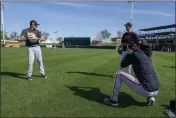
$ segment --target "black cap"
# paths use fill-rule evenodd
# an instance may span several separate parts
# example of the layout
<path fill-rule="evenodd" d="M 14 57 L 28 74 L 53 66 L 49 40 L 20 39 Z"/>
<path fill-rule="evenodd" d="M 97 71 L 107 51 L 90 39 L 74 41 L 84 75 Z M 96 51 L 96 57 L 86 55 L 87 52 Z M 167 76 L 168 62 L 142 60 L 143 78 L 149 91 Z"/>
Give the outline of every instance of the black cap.
<path fill-rule="evenodd" d="M 36 22 L 38 21 L 32 20 L 31 20 L 30 22 L 30 26 L 33 22 L 36 26 L 41 25 Z"/>
<path fill-rule="evenodd" d="M 128 22 L 129 23 L 127 23 L 123 26 L 128 26 L 132 27 L 132 24 Z"/>
<path fill-rule="evenodd" d="M 149 46 L 146 40 L 142 39 L 143 40 L 139 40 L 139 44 L 145 46 Z"/>

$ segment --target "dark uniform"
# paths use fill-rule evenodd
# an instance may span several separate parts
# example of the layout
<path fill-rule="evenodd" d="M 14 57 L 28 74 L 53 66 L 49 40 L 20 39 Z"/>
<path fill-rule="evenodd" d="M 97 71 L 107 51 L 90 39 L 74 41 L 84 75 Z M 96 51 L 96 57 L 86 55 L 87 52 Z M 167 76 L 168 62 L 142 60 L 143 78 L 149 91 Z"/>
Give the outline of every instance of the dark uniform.
<path fill-rule="evenodd" d="M 127 32 L 123 34 L 121 42 L 123 45 L 122 51 L 126 51 L 127 47 L 127 44 L 129 48 L 132 49 L 132 47 L 134 44 L 139 45 L 139 38 L 136 33 L 132 32 Z"/>
<path fill-rule="evenodd" d="M 27 36 L 31 34 L 35 34 L 36 36 L 37 37 L 41 37 L 42 35 L 41 31 L 37 30 L 38 29 L 34 30 L 29 29 L 31 28 L 25 28 L 27 29 L 23 29 L 21 35 L 22 37 L 23 35 L 26 39 L 26 46 L 28 47 L 32 47 L 39 46 L 39 44 L 40 44 L 38 39 L 34 39 L 36 40 L 28 38 Z"/>
<path fill-rule="evenodd" d="M 121 55 L 121 60 L 123 60 L 123 59 L 126 55 L 128 52 L 127 51 L 127 47 L 132 50 L 134 49 L 132 49 L 133 45 L 139 45 L 139 38 L 136 33 L 132 32 L 127 32 L 123 34 L 121 42 L 122 44 L 122 49 L 118 50 Z M 129 65 L 128 69 L 128 73 L 131 73 L 131 65 Z M 130 23 L 128 23 L 124 26 L 128 26 L 132 27 L 132 24 Z M 119 67 L 116 73 L 117 74 L 120 69 L 121 71 L 121 67 Z"/>
<path fill-rule="evenodd" d="M 121 67 L 124 68 L 131 64 L 133 65 L 133 70 L 138 80 L 143 87 L 146 91 L 151 92 L 158 91 L 159 87 L 159 81 L 155 71 L 153 67 L 151 58 L 147 56 L 147 55 L 143 53 L 145 52 L 134 52 L 130 54 L 127 54 L 125 58 L 122 60 Z"/>
<path fill-rule="evenodd" d="M 132 75 L 123 71 L 119 71 L 114 81 L 114 85 L 113 94 L 111 98 L 105 98 L 104 102 L 113 106 L 118 106 L 118 100 L 119 92 L 123 81 L 123 83 L 124 83 L 130 88 L 134 91 L 143 96 L 147 98 L 147 105 L 153 105 L 155 101 L 154 95 L 155 97 L 158 93 L 159 87 L 159 81 L 155 71 L 153 67 L 151 57 L 150 55 L 146 55 L 143 51 L 140 51 L 136 52 L 132 52 L 127 54 L 124 58 L 121 63 L 121 67 L 124 68 L 132 64 L 135 75 L 135 76 Z"/>

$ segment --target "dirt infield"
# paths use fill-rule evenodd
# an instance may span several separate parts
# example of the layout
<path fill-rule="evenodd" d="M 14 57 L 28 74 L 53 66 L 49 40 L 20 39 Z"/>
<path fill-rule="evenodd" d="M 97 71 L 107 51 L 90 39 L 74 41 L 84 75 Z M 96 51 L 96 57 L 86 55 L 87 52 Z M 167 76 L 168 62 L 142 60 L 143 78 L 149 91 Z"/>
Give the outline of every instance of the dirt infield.
<path fill-rule="evenodd" d="M 20 48 L 20 44 L 7 44 L 3 47 L 7 48 L 11 47 L 16 48 Z"/>

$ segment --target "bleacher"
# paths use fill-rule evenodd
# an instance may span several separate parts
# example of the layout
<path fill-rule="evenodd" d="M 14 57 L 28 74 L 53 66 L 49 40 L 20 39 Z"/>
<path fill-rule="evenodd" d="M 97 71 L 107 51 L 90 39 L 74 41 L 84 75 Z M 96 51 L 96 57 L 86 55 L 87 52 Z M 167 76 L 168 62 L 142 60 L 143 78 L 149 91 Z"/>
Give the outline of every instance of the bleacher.
<path fill-rule="evenodd" d="M 144 39 L 148 41 L 147 42 L 151 45 L 152 50 L 156 50 L 158 51 L 163 49 L 164 47 L 170 51 L 175 51 L 176 37 L 176 24 L 171 24 L 173 25 L 168 25 L 156 27 L 141 29 L 138 31 L 140 32 L 139 35 L 140 39 Z"/>

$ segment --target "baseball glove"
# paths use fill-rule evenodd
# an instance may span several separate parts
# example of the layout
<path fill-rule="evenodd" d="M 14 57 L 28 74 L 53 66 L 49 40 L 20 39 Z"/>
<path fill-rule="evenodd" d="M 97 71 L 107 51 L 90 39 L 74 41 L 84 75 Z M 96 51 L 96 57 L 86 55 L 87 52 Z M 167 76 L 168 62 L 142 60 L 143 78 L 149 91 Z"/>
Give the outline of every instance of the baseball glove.
<path fill-rule="evenodd" d="M 28 32 L 27 34 L 27 38 L 30 40 L 37 40 L 38 39 L 34 33 L 32 33 Z"/>

